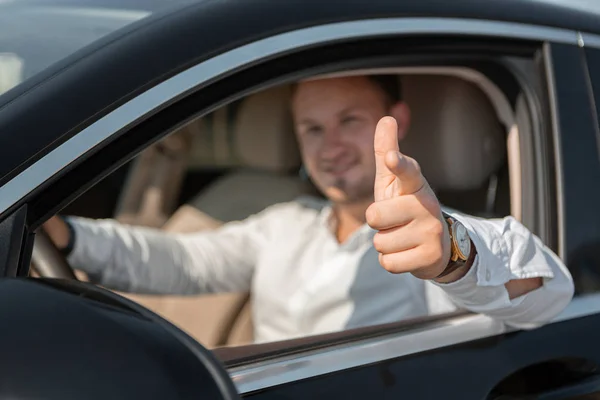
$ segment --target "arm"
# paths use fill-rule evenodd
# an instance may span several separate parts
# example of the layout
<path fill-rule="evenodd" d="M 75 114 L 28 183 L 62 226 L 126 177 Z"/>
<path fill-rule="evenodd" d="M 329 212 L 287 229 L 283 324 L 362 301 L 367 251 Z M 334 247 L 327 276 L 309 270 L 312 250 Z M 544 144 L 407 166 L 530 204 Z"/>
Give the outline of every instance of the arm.
<path fill-rule="evenodd" d="M 255 263 L 263 240 L 268 231 L 269 211 L 265 211 L 244 221 L 226 224 L 217 230 L 177 235 L 154 229 L 122 225 L 112 220 L 94 220 L 79 218 L 67 218 L 75 233 L 74 248 L 67 258 L 71 265 L 86 272 L 93 281 L 116 290 L 145 293 L 178 294 L 192 294 L 209 292 L 242 291 L 249 290 Z M 56 231 L 67 230 L 55 221 L 47 223 L 46 227 L 57 246 L 64 247 L 69 239 Z"/>
<path fill-rule="evenodd" d="M 464 224 L 468 231 L 477 252 L 474 264 L 447 276 L 447 281 L 434 283 L 442 288 L 456 304 L 472 311 L 485 314 L 516 327 L 527 329 L 536 327 L 550 320 L 564 309 L 573 296 L 574 286 L 570 273 L 558 257 L 549 249 L 538 238 L 512 217 L 493 220 L 485 220 L 464 215 L 454 212 L 448 213 Z"/>
<path fill-rule="evenodd" d="M 564 309 L 573 296 L 574 286 L 569 272 L 556 255 L 544 246 L 541 241 L 513 218 L 509 217 L 501 220 L 485 220 L 453 214 L 465 226 L 476 249 L 476 256 L 472 264 L 464 266 L 448 275 L 443 275 L 451 258 L 451 244 L 447 224 L 441 212 L 441 207 L 433 191 L 422 174 L 418 162 L 400 152 L 397 137 L 398 128 L 394 118 L 384 117 L 378 123 L 374 139 L 376 174 L 374 189 L 374 202 L 366 211 L 367 224 L 378 231 L 373 238 L 374 246 L 380 254 L 380 264 L 387 270 L 393 273 L 409 272 L 442 288 L 456 304 L 475 312 L 487 314 L 508 324 L 522 328 L 532 328 L 547 322 Z"/>

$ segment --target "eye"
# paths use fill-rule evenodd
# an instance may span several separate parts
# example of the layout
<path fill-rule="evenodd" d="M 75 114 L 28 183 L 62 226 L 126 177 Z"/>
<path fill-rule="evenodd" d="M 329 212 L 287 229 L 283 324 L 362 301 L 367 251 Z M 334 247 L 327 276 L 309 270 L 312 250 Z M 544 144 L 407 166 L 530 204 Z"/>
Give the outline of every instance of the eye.
<path fill-rule="evenodd" d="M 311 136 L 317 136 L 321 134 L 322 132 L 322 128 L 318 126 L 308 126 L 304 131 L 305 134 Z"/>
<path fill-rule="evenodd" d="M 355 116 L 347 116 L 342 119 L 342 124 L 346 124 L 344 125 L 355 123 L 353 122 L 358 122 L 358 118 Z"/>

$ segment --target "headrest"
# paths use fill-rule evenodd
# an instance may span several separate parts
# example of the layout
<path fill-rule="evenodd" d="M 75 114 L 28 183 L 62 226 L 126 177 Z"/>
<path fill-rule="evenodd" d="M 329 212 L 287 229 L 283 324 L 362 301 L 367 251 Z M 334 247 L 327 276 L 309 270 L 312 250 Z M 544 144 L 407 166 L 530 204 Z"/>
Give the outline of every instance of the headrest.
<path fill-rule="evenodd" d="M 488 96 L 475 84 L 456 77 L 427 74 L 402 76 L 402 94 L 411 110 L 411 122 L 407 135 L 400 144 L 401 150 L 418 161 L 427 179 L 435 189 L 466 190 L 480 188 L 493 173 L 497 171 L 505 159 L 506 145 L 506 133 Z M 206 126 L 201 131 L 212 132 L 210 140 L 198 141 L 196 159 L 212 164 L 225 165 L 234 165 L 275 172 L 287 172 L 301 166 L 301 158 L 294 133 L 290 109 L 290 87 L 286 85 L 261 91 L 244 98 L 236 107 L 219 109 L 204 121 Z"/>
<path fill-rule="evenodd" d="M 293 125 L 290 110 L 290 98 L 291 94 L 289 86 L 278 86 L 249 96 L 242 101 L 236 112 L 236 117 L 234 135 L 234 143 L 236 153 L 243 165 L 251 168 L 268 170 L 276 172 L 286 172 L 301 165 L 301 160 L 297 142 L 293 130 Z"/>
<path fill-rule="evenodd" d="M 498 170 L 505 158 L 506 144 L 506 134 L 488 97 L 474 84 L 457 77 L 429 75 L 407 75 L 402 78 L 403 97 L 411 109 L 411 122 L 407 135 L 400 144 L 401 151 L 414 158 L 418 161 L 425 176 L 434 189 L 443 189 L 464 190 L 480 188 L 492 174 Z"/>

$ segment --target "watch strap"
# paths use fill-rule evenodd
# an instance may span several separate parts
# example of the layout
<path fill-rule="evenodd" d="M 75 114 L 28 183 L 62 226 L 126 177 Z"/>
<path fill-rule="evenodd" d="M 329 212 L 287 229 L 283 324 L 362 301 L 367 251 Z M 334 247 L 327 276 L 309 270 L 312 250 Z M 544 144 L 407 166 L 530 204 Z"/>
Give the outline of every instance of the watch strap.
<path fill-rule="evenodd" d="M 446 276 L 463 266 L 473 264 L 476 252 L 475 247 L 472 241 L 470 246 L 471 250 L 469 255 L 466 260 L 461 259 L 457 254 L 458 250 L 456 248 L 457 244 L 455 239 L 452 234 L 452 228 L 450 220 L 455 222 L 455 219 L 444 211 L 442 211 L 442 215 L 447 224 L 449 231 L 450 238 L 451 252 L 450 260 L 448 264 L 441 274 L 433 279 L 438 279 Z"/>
<path fill-rule="evenodd" d="M 467 260 L 458 259 L 455 261 L 450 260 L 447 266 L 442 272 L 441 274 L 433 279 L 438 279 L 446 276 L 453 272 L 459 268 L 464 266 L 473 264 L 476 253 L 476 251 L 473 243 L 471 241 L 471 250 L 469 256 Z"/>

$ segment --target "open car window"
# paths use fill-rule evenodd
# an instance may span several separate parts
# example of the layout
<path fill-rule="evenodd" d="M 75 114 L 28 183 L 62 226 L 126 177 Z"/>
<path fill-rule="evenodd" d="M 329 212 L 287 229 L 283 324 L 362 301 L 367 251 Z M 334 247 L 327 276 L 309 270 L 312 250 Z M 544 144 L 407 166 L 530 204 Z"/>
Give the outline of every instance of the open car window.
<path fill-rule="evenodd" d="M 274 205 L 293 202 L 306 196 L 323 202 L 323 196 L 305 174 L 290 112 L 291 86 L 285 83 L 261 90 L 219 108 L 206 116 L 192 120 L 144 152 L 63 210 L 64 214 L 86 217 L 113 218 L 123 223 L 163 230 L 174 234 L 217 230 L 225 224 L 241 221 Z M 520 163 L 516 109 L 499 85 L 474 68 L 421 66 L 356 72 L 395 75 L 405 101 L 411 106 L 411 127 L 402 145 L 403 151 L 417 159 L 443 204 L 459 211 L 483 217 L 503 217 L 514 213 L 521 201 L 518 186 Z M 255 342 L 251 291 L 235 291 L 191 296 L 119 293 L 155 311 L 188 332 L 201 343 L 210 348 L 245 345 Z M 460 156 L 443 146 L 449 143 L 464 154 L 482 154 L 470 159 L 470 165 L 460 164 Z M 100 193 L 111 193 L 110 208 L 98 201 Z M 432 312 L 438 315 L 456 311 L 455 307 L 440 306 Z M 442 114 L 438 111 L 449 107 L 454 112 Z M 347 329 L 366 327 L 359 322 Z M 385 317 L 380 322 L 391 323 L 392 319 Z M 475 115 L 470 111 L 475 107 L 479 112 Z"/>

